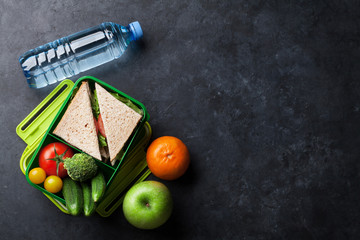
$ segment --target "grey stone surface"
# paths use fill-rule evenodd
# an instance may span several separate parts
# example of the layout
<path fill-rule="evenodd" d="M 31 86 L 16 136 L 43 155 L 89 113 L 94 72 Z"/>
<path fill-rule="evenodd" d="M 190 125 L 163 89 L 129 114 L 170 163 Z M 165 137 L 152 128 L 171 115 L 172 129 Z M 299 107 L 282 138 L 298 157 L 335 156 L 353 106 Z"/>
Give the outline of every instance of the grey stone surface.
<path fill-rule="evenodd" d="M 24 1 L 0 0 L 0 62 L 1 68 L 0 103 L 0 144 L 1 148 L 0 175 L 0 239 L 255 239 L 359 239 L 360 157 L 360 42 L 359 28 L 360 10 L 359 1 L 214 1 L 53 1 Z M 153 129 L 153 139 L 165 135 L 177 136 L 185 142 L 190 149 L 192 162 L 187 173 L 177 181 L 163 181 L 171 190 L 175 204 L 173 215 L 165 225 L 153 231 L 139 231 L 127 223 L 120 208 L 109 218 L 72 217 L 62 213 L 41 193 L 29 185 L 19 168 L 19 160 L 26 145 L 15 133 L 16 126 L 56 85 L 38 90 L 29 89 L 18 63 L 18 57 L 27 50 L 106 21 L 112 21 L 124 25 L 135 20 L 140 21 L 144 31 L 144 41 L 131 46 L 123 58 L 71 78 L 73 80 L 85 75 L 95 76 L 144 103 L 151 116 L 150 123 Z M 153 176 L 148 179 L 160 180 Z"/>

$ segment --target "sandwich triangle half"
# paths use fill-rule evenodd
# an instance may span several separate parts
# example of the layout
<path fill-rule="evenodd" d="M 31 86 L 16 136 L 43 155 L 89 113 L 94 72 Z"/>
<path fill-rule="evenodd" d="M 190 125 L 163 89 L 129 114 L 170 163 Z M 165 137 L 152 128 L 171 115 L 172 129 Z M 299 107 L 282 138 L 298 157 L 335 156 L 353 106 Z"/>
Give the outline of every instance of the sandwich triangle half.
<path fill-rule="evenodd" d="M 62 118 L 53 132 L 56 135 L 60 137 L 67 142 L 77 148 L 97 159 L 101 160 L 99 145 L 96 128 L 92 111 L 90 97 L 90 91 L 88 83 L 86 81 L 82 83 L 75 96 L 72 100 Z"/>
<path fill-rule="evenodd" d="M 124 146 L 124 145 L 143 116 L 136 112 L 125 104 L 117 99 L 106 90 L 98 84 L 96 82 L 95 86 L 101 115 L 103 123 L 107 141 L 109 151 L 110 159 L 111 164 L 114 165 L 117 155 Z"/>

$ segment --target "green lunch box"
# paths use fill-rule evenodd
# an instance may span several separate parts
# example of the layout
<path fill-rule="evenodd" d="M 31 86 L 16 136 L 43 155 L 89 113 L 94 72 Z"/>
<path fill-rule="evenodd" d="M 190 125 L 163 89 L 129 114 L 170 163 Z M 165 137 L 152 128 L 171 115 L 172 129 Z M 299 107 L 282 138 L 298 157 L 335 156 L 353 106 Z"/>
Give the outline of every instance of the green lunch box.
<path fill-rule="evenodd" d="M 20 168 L 25 175 L 30 185 L 38 189 L 42 192 L 64 213 L 68 213 L 63 197 L 61 192 L 54 194 L 45 190 L 42 184 L 38 185 L 34 184 L 29 180 L 28 175 L 29 171 L 38 166 L 38 153 L 41 148 L 52 142 L 63 142 L 73 149 L 74 153 L 83 152 L 75 148 L 60 138 L 52 134 L 53 129 L 55 128 L 65 112 L 70 101 L 74 90 L 80 86 L 82 81 L 88 81 L 90 85 L 95 82 L 99 84 L 111 92 L 115 92 L 128 99 L 144 112 L 143 117 L 123 148 L 124 152 L 120 161 L 117 161 L 114 166 L 95 160 L 99 168 L 104 174 L 107 183 L 105 195 L 102 200 L 97 206 L 96 210 L 98 214 L 104 217 L 110 216 L 122 203 L 125 194 L 130 187 L 138 182 L 145 180 L 151 173 L 147 166 L 146 159 L 146 147 L 148 146 L 152 132 L 148 122 L 149 116 L 144 106 L 136 100 L 105 83 L 91 76 L 85 76 L 77 80 L 75 84 L 70 80 L 64 80 L 17 126 L 16 131 L 19 137 L 24 140 L 27 145 L 20 159 Z"/>

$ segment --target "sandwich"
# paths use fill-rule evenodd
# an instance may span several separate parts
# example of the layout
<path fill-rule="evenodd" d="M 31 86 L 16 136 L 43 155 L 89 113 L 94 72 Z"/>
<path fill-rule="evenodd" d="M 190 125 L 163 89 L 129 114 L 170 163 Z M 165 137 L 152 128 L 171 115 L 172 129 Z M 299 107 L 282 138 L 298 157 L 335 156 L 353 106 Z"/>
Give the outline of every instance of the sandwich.
<path fill-rule="evenodd" d="M 79 149 L 99 160 L 106 162 L 110 161 L 111 165 L 115 164 L 116 160 L 120 160 L 124 151 L 123 149 L 134 130 L 142 118 L 144 112 L 128 99 L 123 97 L 116 93 L 108 91 L 96 83 L 91 91 L 88 82 L 84 81 L 80 87 L 53 133 Z"/>
<path fill-rule="evenodd" d="M 72 100 L 62 118 L 54 130 L 53 133 L 61 138 L 70 144 L 97 159 L 101 161 L 101 156 L 99 146 L 98 138 L 94 119 L 91 106 L 90 97 L 89 97 L 91 92 L 89 86 L 88 82 L 83 82 L 79 88 L 76 94 Z"/>
<path fill-rule="evenodd" d="M 99 128 L 99 140 L 101 147 L 106 146 L 102 152 L 106 154 L 108 153 L 111 165 L 114 165 L 117 159 L 121 159 L 122 150 L 127 141 L 142 118 L 142 111 L 138 108 L 129 100 L 120 96 L 118 93 L 111 93 L 95 82 L 95 90 L 93 96 L 93 109 L 99 109 L 93 112 L 100 114 L 97 116 Z M 100 126 L 104 126 L 100 132 Z M 98 104 L 98 107 L 95 105 Z"/>

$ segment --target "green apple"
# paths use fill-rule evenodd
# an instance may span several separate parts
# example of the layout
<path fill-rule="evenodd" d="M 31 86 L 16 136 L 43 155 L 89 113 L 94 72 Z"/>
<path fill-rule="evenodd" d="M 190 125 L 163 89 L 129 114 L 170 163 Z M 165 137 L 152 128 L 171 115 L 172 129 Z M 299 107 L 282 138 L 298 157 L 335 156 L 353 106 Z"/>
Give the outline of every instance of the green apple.
<path fill-rule="evenodd" d="M 171 215 L 173 207 L 173 203 L 170 191 L 165 185 L 159 182 L 155 181 L 144 181 L 134 185 L 126 194 L 123 203 L 123 209 L 124 215 L 128 222 L 134 226 L 141 229 L 153 229 L 158 227 L 165 223 Z"/>

